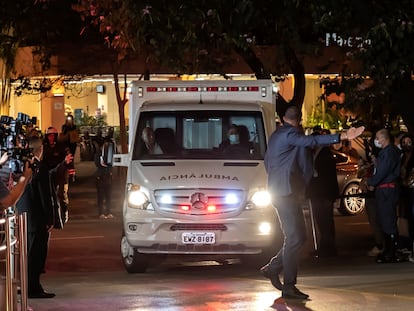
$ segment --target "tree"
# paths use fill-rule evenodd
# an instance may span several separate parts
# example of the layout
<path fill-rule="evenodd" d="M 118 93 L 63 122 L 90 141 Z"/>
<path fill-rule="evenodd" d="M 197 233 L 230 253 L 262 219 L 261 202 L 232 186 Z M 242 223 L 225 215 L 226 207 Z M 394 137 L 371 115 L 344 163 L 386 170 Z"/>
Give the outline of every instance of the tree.
<path fill-rule="evenodd" d="M 7 20 L 0 22 L 2 30 L 12 29 L 19 46 L 32 45 L 39 47 L 42 63 L 47 65 L 48 56 L 56 52 L 58 44 L 68 40 L 83 43 L 105 42 L 109 52 L 107 58 L 112 64 L 121 123 L 125 121 L 123 116 L 127 93 L 120 94 L 118 75 L 127 73 L 120 65 L 138 56 L 144 56 L 147 67 L 142 71 L 143 77 L 148 77 L 152 69 L 150 64 L 154 61 L 168 68 L 168 72 L 183 73 L 226 73 L 223 68 L 237 59 L 237 55 L 243 58 L 258 78 L 268 78 L 271 74 L 283 78 L 292 72 L 295 78 L 293 104 L 302 105 L 305 89 L 305 57 L 317 55 L 327 47 L 326 33 L 335 33 L 342 38 L 332 43 L 342 47 L 349 57 L 338 74 L 347 93 L 346 105 L 353 109 L 375 106 L 380 99 L 390 103 L 398 101 L 399 105 L 390 105 L 390 111 L 397 107 L 402 111 L 406 120 L 414 119 L 414 114 L 406 109 L 410 91 L 413 57 L 411 52 L 414 4 L 408 0 L 396 1 L 318 0 L 203 0 L 195 1 L 161 0 L 153 1 L 113 0 L 17 0 L 17 4 L 26 9 L 22 17 L 11 14 L 10 20 L 13 28 L 8 28 Z M 356 83 L 367 76 L 374 81 L 373 86 L 360 91 L 361 83 Z M 274 56 L 267 60 L 262 54 L 263 47 L 271 50 Z M 356 69 L 349 65 L 357 61 L 363 65 Z M 84 29 L 80 29 L 78 12 L 83 19 Z M 391 90 L 397 91 L 398 96 L 391 96 Z M 68 23 L 59 23 L 65 18 Z M 74 11 L 68 12 L 71 5 Z"/>
<path fill-rule="evenodd" d="M 412 103 L 414 92 L 412 77 L 414 66 L 414 56 L 412 49 L 414 38 L 414 4 L 411 0 L 393 1 L 389 0 L 375 1 L 357 1 L 342 0 L 338 1 L 325 1 L 326 8 L 319 18 L 326 29 L 330 29 L 341 36 L 341 43 L 347 40 L 348 50 L 347 54 L 350 60 L 360 62 L 361 66 L 356 75 L 348 73 L 343 75 L 344 86 L 347 92 L 348 106 L 368 107 L 369 111 L 378 111 L 374 118 L 383 120 L 383 115 L 392 115 L 401 114 L 410 131 L 414 131 L 414 109 Z M 368 76 L 373 82 L 368 84 L 355 83 L 355 79 L 359 80 Z M 384 108 L 380 109 L 372 109 L 374 105 L 378 108 L 379 104 Z M 350 38 L 353 44 L 349 44 Z"/>
<path fill-rule="evenodd" d="M 18 49 L 24 47 L 32 47 L 32 53 L 40 68 L 36 75 L 42 76 L 50 66 L 50 57 L 56 53 L 56 48 L 63 40 L 77 42 L 80 40 L 79 33 L 73 25 L 79 24 L 80 20 L 78 15 L 71 10 L 71 0 L 15 0 L 13 1 L 6 1 L 0 7 L 0 13 L 2 17 L 0 20 L 0 52 L 1 96 L 0 109 L 3 114 L 8 114 L 9 103 L 11 88 L 11 81 L 20 82 L 18 89 L 23 92 L 26 86 L 33 91 L 33 85 L 27 82 L 27 77 L 18 76 L 15 70 L 15 62 Z M 46 91 L 48 82 L 42 79 L 41 84 L 38 88 L 39 92 Z"/>
<path fill-rule="evenodd" d="M 154 59 L 163 64 L 173 72 L 179 73 L 220 73 L 224 75 L 223 66 L 235 60 L 235 52 L 242 57 L 259 79 L 270 78 L 270 73 L 282 77 L 289 73 L 293 73 L 295 78 L 295 88 L 292 103 L 302 106 L 305 90 L 305 71 L 303 63 L 303 56 L 318 52 L 320 45 L 318 34 L 319 24 L 314 22 L 314 11 L 320 8 L 314 5 L 320 1 L 278 0 L 268 1 L 238 0 L 218 1 L 220 0 L 184 1 L 169 0 L 144 2 L 128 0 L 79 0 L 79 5 L 74 8 L 83 15 L 87 23 L 98 27 L 108 46 L 116 50 L 118 54 L 118 61 L 121 62 L 133 53 L 137 52 L 145 56 L 147 60 Z M 271 46 L 277 56 L 274 62 L 265 64 L 259 55 L 258 47 Z"/>

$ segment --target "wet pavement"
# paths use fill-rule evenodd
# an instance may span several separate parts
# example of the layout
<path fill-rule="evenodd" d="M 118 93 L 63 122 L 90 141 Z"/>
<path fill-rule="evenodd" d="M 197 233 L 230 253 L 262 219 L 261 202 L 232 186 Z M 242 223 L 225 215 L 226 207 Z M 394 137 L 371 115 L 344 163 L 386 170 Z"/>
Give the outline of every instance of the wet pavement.
<path fill-rule="evenodd" d="M 113 270 L 85 272 L 52 271 L 44 276 L 45 284 L 57 293 L 57 297 L 47 300 L 29 300 L 29 304 L 36 311 L 74 310 L 79 311 L 112 310 L 116 311 L 161 310 L 181 311 L 268 310 L 316 310 L 320 311 L 363 310 L 412 310 L 414 305 L 414 263 L 408 262 L 396 264 L 375 264 L 373 259 L 360 253 L 354 254 L 348 252 L 332 258 L 302 258 L 297 287 L 310 295 L 310 300 L 305 302 L 285 300 L 280 297 L 280 292 L 272 288 L 270 282 L 262 277 L 256 270 L 243 268 L 239 266 L 181 267 L 167 265 L 144 274 L 128 274 L 119 265 Z M 81 162 L 77 164 L 77 179 L 70 189 L 71 200 L 77 203 L 70 208 L 70 221 L 78 224 L 99 222 L 96 207 L 96 197 L 93 173 L 95 169 L 92 162 Z M 121 178 L 114 171 L 114 205 L 113 212 L 116 218 L 113 222 L 114 226 L 121 223 L 121 204 L 124 185 Z"/>

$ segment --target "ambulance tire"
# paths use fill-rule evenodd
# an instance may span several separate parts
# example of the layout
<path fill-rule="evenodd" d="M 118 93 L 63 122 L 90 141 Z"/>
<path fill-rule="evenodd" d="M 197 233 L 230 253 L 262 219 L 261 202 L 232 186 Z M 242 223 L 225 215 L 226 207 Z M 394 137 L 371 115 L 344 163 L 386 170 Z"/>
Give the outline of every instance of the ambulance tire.
<path fill-rule="evenodd" d="M 149 263 L 149 255 L 138 253 L 136 249 L 131 246 L 126 239 L 125 235 L 123 235 L 121 241 L 121 253 L 123 261 L 125 268 L 128 273 L 143 273 L 147 270 Z"/>

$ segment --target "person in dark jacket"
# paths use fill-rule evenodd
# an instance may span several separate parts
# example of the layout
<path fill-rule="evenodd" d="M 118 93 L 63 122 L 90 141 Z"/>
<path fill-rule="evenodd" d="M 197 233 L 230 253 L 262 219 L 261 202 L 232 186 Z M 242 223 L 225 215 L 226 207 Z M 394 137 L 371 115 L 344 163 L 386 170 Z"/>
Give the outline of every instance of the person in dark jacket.
<path fill-rule="evenodd" d="M 398 237 L 397 216 L 397 206 L 399 198 L 399 180 L 401 168 L 400 152 L 394 144 L 390 133 L 386 129 L 382 129 L 376 132 L 374 143 L 376 147 L 381 148 L 375 161 L 374 174 L 366 182 L 370 191 L 375 189 L 375 193 L 377 212 L 377 217 L 379 226 L 384 235 L 384 250 L 376 258 L 377 263 L 399 262 L 396 251 Z"/>
<path fill-rule="evenodd" d="M 28 264 L 28 298 L 53 298 L 56 294 L 45 292 L 40 282 L 40 275 L 44 270 L 48 249 L 49 234 L 53 227 L 54 218 L 51 191 L 49 181 L 49 171 L 46 163 L 42 161 L 43 153 L 43 144 L 40 138 L 36 137 L 31 137 L 29 143 L 29 147 L 33 149 L 33 160 L 35 164 L 33 167 L 33 175 L 22 196 L 16 205 L 19 214 L 27 212 L 27 252 L 28 256 L 27 260 Z"/>
<path fill-rule="evenodd" d="M 268 264 L 261 268 L 262 275 L 270 279 L 273 286 L 282 291 L 282 298 L 307 299 L 308 295 L 302 292 L 296 287 L 298 263 L 300 255 L 300 251 L 306 240 L 306 230 L 301 201 L 305 194 L 306 187 L 313 174 L 312 156 L 308 149 L 321 145 L 329 145 L 338 143 L 345 139 L 353 139 L 362 134 L 364 127 L 352 128 L 342 134 L 306 136 L 300 126 L 301 116 L 300 110 L 294 105 L 288 107 L 283 118 L 284 124 L 277 129 L 270 137 L 267 151 L 265 155 L 265 166 L 268 173 L 268 188 L 271 194 L 273 205 L 276 209 L 284 238 L 283 246 L 277 254 L 272 258 Z M 284 284 L 280 283 L 279 276 L 283 271 Z"/>
<path fill-rule="evenodd" d="M 108 133 L 103 142 L 99 147 L 99 151 L 95 155 L 95 164 L 97 168 L 95 174 L 96 178 L 97 200 L 98 214 L 100 219 L 106 219 L 115 218 L 111 212 L 112 188 L 112 161 L 113 155 L 115 151 L 115 145 L 112 138 L 113 136 L 113 128 L 110 128 Z"/>
<path fill-rule="evenodd" d="M 413 253 L 414 223 L 414 157 L 414 149 L 413 151 L 414 136 L 406 132 L 401 138 L 400 141 L 402 151 L 401 164 L 401 190 L 399 203 L 398 218 L 399 240 L 399 252 L 406 253 Z"/>
<path fill-rule="evenodd" d="M 313 149 L 314 165 L 314 174 L 307 189 L 307 195 L 310 200 L 313 213 L 319 234 L 317 242 L 318 242 L 318 246 L 315 255 L 319 257 L 335 256 L 337 253 L 335 242 L 335 229 L 334 216 L 333 214 L 334 208 L 333 204 L 339 195 L 339 187 L 337 179 L 336 163 L 330 146 L 324 146 Z M 316 131 L 311 135 L 319 135 L 322 133 Z"/>
<path fill-rule="evenodd" d="M 73 156 L 68 148 L 62 143 L 58 141 L 58 131 L 54 127 L 50 127 L 46 130 L 44 142 L 43 162 L 45 162 L 49 170 L 51 176 L 50 180 L 52 189 L 52 194 L 53 202 L 59 212 L 59 217 L 56 218 L 55 228 L 63 228 L 64 224 L 68 221 L 68 217 L 69 198 L 68 194 L 69 188 L 69 171 L 73 165 Z"/>

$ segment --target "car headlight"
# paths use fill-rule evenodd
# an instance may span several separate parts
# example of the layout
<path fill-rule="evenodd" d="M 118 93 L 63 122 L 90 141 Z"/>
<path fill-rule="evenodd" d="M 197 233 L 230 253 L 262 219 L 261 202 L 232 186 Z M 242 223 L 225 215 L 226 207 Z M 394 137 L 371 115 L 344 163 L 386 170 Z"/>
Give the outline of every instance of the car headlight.
<path fill-rule="evenodd" d="M 132 208 L 141 209 L 147 209 L 149 202 L 148 194 L 146 193 L 145 189 L 142 188 L 136 185 L 130 185 L 128 188 L 128 192 L 127 196 L 128 200 L 128 206 Z"/>
<path fill-rule="evenodd" d="M 266 207 L 270 205 L 271 203 L 271 197 L 268 191 L 263 190 L 261 191 L 256 191 L 252 196 L 249 204 L 247 205 L 247 209 L 260 208 Z"/>

